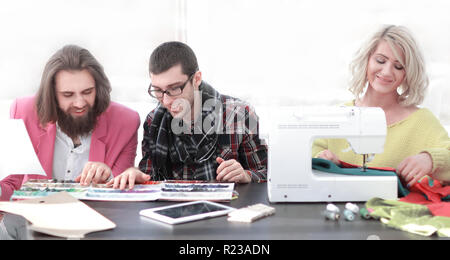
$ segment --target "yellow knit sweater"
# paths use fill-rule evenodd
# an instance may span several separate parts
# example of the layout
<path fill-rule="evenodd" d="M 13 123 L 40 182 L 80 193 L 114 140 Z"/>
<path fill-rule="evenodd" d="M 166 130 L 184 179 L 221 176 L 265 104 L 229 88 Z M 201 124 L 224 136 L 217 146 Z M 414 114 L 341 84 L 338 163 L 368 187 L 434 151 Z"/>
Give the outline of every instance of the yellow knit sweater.
<path fill-rule="evenodd" d="M 439 180 L 446 181 L 450 181 L 450 139 L 448 133 L 431 111 L 425 108 L 421 108 L 411 114 L 406 118 L 387 127 L 387 134 L 383 153 L 375 155 L 372 161 L 367 164 L 367 166 L 378 167 L 389 167 L 396 168 L 405 158 L 425 151 L 431 155 L 433 162 L 433 177 Z M 313 156 L 317 157 L 318 153 L 323 150 L 327 149 L 337 155 L 340 160 L 353 164 L 362 165 L 362 155 L 355 154 L 349 147 L 348 142 L 344 139 L 316 139 L 313 144 L 312 151 Z M 351 102 L 345 105 L 352 105 Z"/>

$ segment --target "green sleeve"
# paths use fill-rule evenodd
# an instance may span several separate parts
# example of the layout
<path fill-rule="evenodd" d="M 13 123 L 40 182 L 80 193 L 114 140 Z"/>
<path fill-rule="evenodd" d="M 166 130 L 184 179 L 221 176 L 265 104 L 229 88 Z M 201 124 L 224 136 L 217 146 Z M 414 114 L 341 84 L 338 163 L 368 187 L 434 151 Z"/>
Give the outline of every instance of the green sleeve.
<path fill-rule="evenodd" d="M 423 149 L 422 153 L 423 152 L 427 152 L 432 158 L 433 163 L 433 167 L 432 171 L 433 173 L 433 177 L 439 180 L 448 182 L 450 179 L 450 140 L 449 136 L 447 132 L 439 122 L 437 119 L 435 125 L 430 124 L 433 130 L 426 135 L 431 139 L 429 148 Z"/>
<path fill-rule="evenodd" d="M 326 139 L 315 139 L 312 146 L 312 157 L 315 158 L 316 158 L 321 151 L 329 149 L 328 148 L 328 140 Z"/>
<path fill-rule="evenodd" d="M 424 152 L 427 152 L 432 158 L 433 163 L 433 167 L 432 171 L 433 173 L 433 177 L 439 180 L 448 182 L 449 180 L 450 182 L 450 141 L 445 142 L 448 143 L 442 147 L 438 147 L 434 148 L 424 149 Z"/>

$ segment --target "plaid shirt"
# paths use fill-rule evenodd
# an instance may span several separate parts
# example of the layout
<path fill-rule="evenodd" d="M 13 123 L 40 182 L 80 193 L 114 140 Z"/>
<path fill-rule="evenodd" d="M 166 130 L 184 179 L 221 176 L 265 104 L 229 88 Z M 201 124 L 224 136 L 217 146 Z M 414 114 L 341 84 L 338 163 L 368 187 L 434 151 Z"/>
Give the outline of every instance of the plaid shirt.
<path fill-rule="evenodd" d="M 267 146 L 264 141 L 259 138 L 259 126 L 258 117 L 250 106 L 246 103 L 238 99 L 228 96 L 219 94 L 214 90 L 218 99 L 221 102 L 222 108 L 220 115 L 222 120 L 222 126 L 217 126 L 217 129 L 223 129 L 223 131 L 217 133 L 217 137 L 210 152 L 207 152 L 209 158 L 205 162 L 188 164 L 184 164 L 181 169 L 168 169 L 169 175 L 164 178 L 173 179 L 192 179 L 215 180 L 218 165 L 215 161 L 215 157 L 221 157 L 225 160 L 234 159 L 240 163 L 244 170 L 251 176 L 252 182 L 264 182 L 267 178 Z M 144 137 L 142 143 L 142 151 L 143 157 L 139 165 L 140 170 L 152 176 L 152 179 L 160 179 L 152 168 L 152 161 L 151 159 L 152 149 L 160 149 L 167 150 L 168 148 L 151 142 L 151 135 L 150 131 L 160 131 L 160 129 L 151 126 L 155 117 L 155 113 L 160 113 L 162 107 L 160 103 L 154 110 L 149 113 L 144 124 Z M 205 136 L 204 132 L 197 134 L 200 128 L 203 126 L 205 118 L 209 112 L 204 105 L 202 115 L 202 123 L 191 126 L 190 132 L 195 134 L 179 134 L 178 137 L 181 141 L 184 149 L 190 154 L 195 154 L 201 141 Z M 212 89 L 210 86 L 203 82 L 199 90 L 206 89 L 205 85 Z M 195 175 L 199 167 L 202 167 L 200 176 Z"/>

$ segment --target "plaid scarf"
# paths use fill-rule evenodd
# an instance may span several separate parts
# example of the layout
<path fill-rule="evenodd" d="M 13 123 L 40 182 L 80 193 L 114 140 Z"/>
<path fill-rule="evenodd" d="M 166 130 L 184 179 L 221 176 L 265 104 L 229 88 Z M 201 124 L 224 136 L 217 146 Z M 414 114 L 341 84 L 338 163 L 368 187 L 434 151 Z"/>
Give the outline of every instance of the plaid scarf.
<path fill-rule="evenodd" d="M 179 126 L 186 130 L 193 131 L 193 134 L 185 134 L 184 131 L 178 135 L 173 132 L 172 125 L 174 120 L 171 114 L 160 103 L 155 110 L 153 120 L 149 128 L 149 156 L 152 163 L 151 175 L 153 180 L 178 179 L 214 180 L 216 176 L 216 170 L 218 166 L 215 155 L 217 147 L 218 137 L 216 133 L 216 127 L 222 127 L 213 125 L 205 131 L 202 121 L 211 120 L 207 122 L 214 122 L 214 118 L 217 117 L 215 110 L 216 106 L 222 106 L 219 93 L 206 83 L 202 82 L 199 88 L 202 92 L 202 115 L 197 118 L 198 122 L 193 123 L 195 128 L 185 123 L 182 119 L 178 120 Z M 208 99 L 210 109 L 205 110 L 204 104 Z M 194 171 L 190 173 L 185 171 L 186 167 Z M 210 106 L 212 100 L 215 106 Z"/>

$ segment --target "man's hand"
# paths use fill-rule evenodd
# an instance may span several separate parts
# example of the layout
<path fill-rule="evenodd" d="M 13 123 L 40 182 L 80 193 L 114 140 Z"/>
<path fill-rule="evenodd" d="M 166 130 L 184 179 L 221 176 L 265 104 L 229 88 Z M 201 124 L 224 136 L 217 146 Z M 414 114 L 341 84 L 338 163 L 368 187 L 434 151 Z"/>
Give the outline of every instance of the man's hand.
<path fill-rule="evenodd" d="M 216 180 L 219 181 L 226 182 L 247 183 L 251 182 L 251 177 L 243 168 L 240 163 L 233 159 L 225 161 L 223 158 L 217 157 L 216 160 L 219 164 L 219 166 L 216 171 L 217 175 Z"/>
<path fill-rule="evenodd" d="M 318 158 L 320 158 L 332 161 L 334 163 L 337 165 L 340 165 L 339 159 L 335 154 L 328 150 L 324 150 L 318 154 Z"/>
<path fill-rule="evenodd" d="M 150 175 L 144 173 L 139 170 L 138 168 L 132 167 L 133 168 L 129 168 L 119 175 L 113 179 L 109 181 L 106 185 L 111 186 L 115 189 L 119 188 L 122 190 L 126 188 L 127 182 L 129 186 L 129 189 L 133 189 L 136 182 L 137 183 L 142 183 L 150 180 Z"/>
<path fill-rule="evenodd" d="M 414 184 L 422 178 L 427 175 L 432 174 L 433 164 L 431 156 L 427 153 L 421 153 L 416 155 L 407 157 L 399 164 L 396 170 L 397 174 L 402 177 L 402 179 L 406 181 L 408 188 Z"/>
<path fill-rule="evenodd" d="M 101 183 L 105 183 L 111 175 L 112 174 L 112 170 L 105 164 L 100 162 L 87 162 L 83 169 L 82 173 L 76 178 L 75 179 L 76 182 L 80 182 L 81 185 L 85 185 L 86 186 L 91 184 L 92 183 L 96 184 Z"/>

